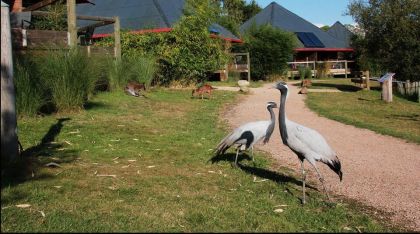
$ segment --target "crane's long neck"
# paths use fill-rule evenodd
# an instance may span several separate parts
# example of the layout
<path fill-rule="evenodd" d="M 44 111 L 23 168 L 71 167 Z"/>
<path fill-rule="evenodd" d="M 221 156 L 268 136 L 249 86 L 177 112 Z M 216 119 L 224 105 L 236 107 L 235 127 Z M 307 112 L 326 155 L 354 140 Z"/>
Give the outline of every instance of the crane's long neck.
<path fill-rule="evenodd" d="M 268 106 L 267 109 L 269 111 L 271 119 L 270 117 L 270 123 L 266 131 L 266 134 L 264 139 L 264 143 L 267 143 L 269 140 L 274 130 L 275 122 L 275 115 L 273 111 L 272 107 Z"/>
<path fill-rule="evenodd" d="M 279 127 L 280 133 L 282 140 L 283 144 L 287 145 L 288 134 L 287 133 L 286 123 L 285 106 L 286 99 L 288 90 L 286 89 L 281 91 L 281 95 L 279 113 Z"/>

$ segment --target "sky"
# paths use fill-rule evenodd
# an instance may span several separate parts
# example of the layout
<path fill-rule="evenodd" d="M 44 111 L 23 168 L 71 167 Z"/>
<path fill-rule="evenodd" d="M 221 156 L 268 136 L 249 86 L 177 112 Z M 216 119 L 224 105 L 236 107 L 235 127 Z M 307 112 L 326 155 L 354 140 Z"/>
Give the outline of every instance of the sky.
<path fill-rule="evenodd" d="M 344 16 L 348 5 L 351 0 L 256 0 L 259 6 L 264 9 L 267 6 L 273 1 L 277 3 L 292 12 L 304 19 L 319 27 L 325 25 L 332 26 L 336 21 L 340 21 L 343 24 L 355 24 L 355 23 L 351 16 Z M 248 4 L 252 0 L 247 0 Z"/>

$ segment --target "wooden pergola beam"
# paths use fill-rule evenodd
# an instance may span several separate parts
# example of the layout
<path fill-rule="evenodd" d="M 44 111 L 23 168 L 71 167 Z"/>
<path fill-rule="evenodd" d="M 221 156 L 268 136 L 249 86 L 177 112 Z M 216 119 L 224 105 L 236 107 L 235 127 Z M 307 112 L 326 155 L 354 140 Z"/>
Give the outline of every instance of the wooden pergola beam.
<path fill-rule="evenodd" d="M 115 19 L 111 17 L 92 16 L 80 15 L 79 16 L 78 14 L 77 19 L 83 20 L 100 21 L 105 21 L 113 23 L 115 22 Z"/>
<path fill-rule="evenodd" d="M 115 19 L 111 17 L 107 17 L 93 16 L 77 15 L 76 18 L 80 20 L 84 20 L 99 21 L 104 21 L 114 23 L 115 21 Z M 51 13 L 44 11 L 32 11 L 32 15 L 37 16 L 46 16 Z"/>
<path fill-rule="evenodd" d="M 78 32 L 82 32 L 88 29 L 89 28 L 94 27 L 94 28 L 103 26 L 107 25 L 112 24 L 115 22 L 105 21 L 101 21 L 90 25 L 78 28 Z"/>
<path fill-rule="evenodd" d="M 54 3 L 59 0 L 45 0 L 41 1 L 23 9 L 23 11 L 34 11 L 39 9 L 48 5 L 50 5 Z"/>

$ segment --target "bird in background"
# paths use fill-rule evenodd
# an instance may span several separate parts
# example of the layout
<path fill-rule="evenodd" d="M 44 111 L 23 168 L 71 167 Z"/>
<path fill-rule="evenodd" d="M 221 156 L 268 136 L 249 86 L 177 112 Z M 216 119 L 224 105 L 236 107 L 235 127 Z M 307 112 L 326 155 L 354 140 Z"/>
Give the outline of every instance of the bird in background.
<path fill-rule="evenodd" d="M 272 108 L 277 108 L 277 104 L 274 102 L 267 102 L 267 109 L 270 114 L 270 120 L 264 121 L 260 121 L 250 122 L 240 126 L 235 129 L 230 133 L 223 139 L 221 141 L 216 148 L 216 156 L 224 154 L 231 146 L 235 145 L 237 147 L 236 151 L 235 164 L 236 166 L 239 152 L 240 151 L 248 150 L 251 147 L 251 153 L 252 159 L 254 162 L 253 150 L 253 146 L 261 140 L 263 139 L 264 144 L 268 142 L 273 132 L 275 125 L 275 115 Z"/>
<path fill-rule="evenodd" d="M 279 90 L 281 94 L 280 100 L 279 115 L 278 119 L 280 134 L 283 144 L 287 146 L 297 155 L 301 162 L 303 186 L 303 196 L 302 203 L 305 204 L 305 184 L 306 176 L 304 168 L 304 160 L 306 159 L 315 169 L 321 182 L 328 199 L 330 198 L 324 184 L 324 180 L 315 162 L 319 161 L 327 165 L 336 173 L 337 173 L 341 182 L 343 174 L 341 170 L 341 164 L 339 159 L 333 149 L 328 144 L 322 135 L 315 130 L 296 123 L 287 119 L 285 109 L 286 101 L 288 94 L 288 87 L 286 83 L 282 82 L 278 82 L 274 87 Z"/>

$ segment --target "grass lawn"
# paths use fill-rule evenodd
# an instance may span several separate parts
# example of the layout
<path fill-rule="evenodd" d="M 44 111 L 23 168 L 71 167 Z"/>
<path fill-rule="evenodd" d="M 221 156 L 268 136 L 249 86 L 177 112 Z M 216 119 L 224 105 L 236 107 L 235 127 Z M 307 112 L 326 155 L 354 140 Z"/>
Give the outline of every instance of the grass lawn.
<path fill-rule="evenodd" d="M 371 81 L 372 91 L 364 91 L 353 85 L 350 79 L 330 79 L 323 81 L 313 80 L 313 84 L 311 88 L 331 88 L 343 91 L 339 93 L 320 93 L 310 92 L 306 101 L 309 108 L 325 117 L 362 128 L 366 128 L 382 134 L 389 135 L 401 138 L 411 142 L 415 142 L 420 144 L 420 104 L 416 102 L 407 100 L 394 94 L 392 103 L 387 103 L 381 100 L 381 94 L 378 82 Z"/>
<path fill-rule="evenodd" d="M 10 180 L 2 176 L 1 205 L 1 232 L 303 232 L 355 232 L 359 229 L 364 232 L 397 231 L 367 215 L 351 203 L 326 203 L 323 195 L 313 189 L 308 189 L 308 203 L 304 206 L 300 205 L 301 189 L 300 180 L 295 179 L 288 170 L 274 165 L 269 156 L 257 151 L 255 166 L 246 155 L 240 157 L 241 165 L 239 169 L 231 166 L 234 156 L 233 152 L 209 162 L 212 157 L 212 150 L 227 132 L 225 124 L 217 120 L 222 107 L 236 99 L 236 93 L 216 91 L 210 100 L 190 99 L 190 91 L 157 89 L 148 93 L 149 99 L 137 98 L 120 93 L 101 93 L 87 106 L 87 110 L 79 113 L 55 115 L 41 118 L 24 118 L 18 120 L 19 137 L 32 166 L 18 171 L 27 173 L 25 178 Z M 61 167 L 45 167 L 50 162 L 58 163 Z M 19 208 L 18 204 L 29 204 L 31 207 Z M 281 208 L 284 212 L 273 212 Z"/>

